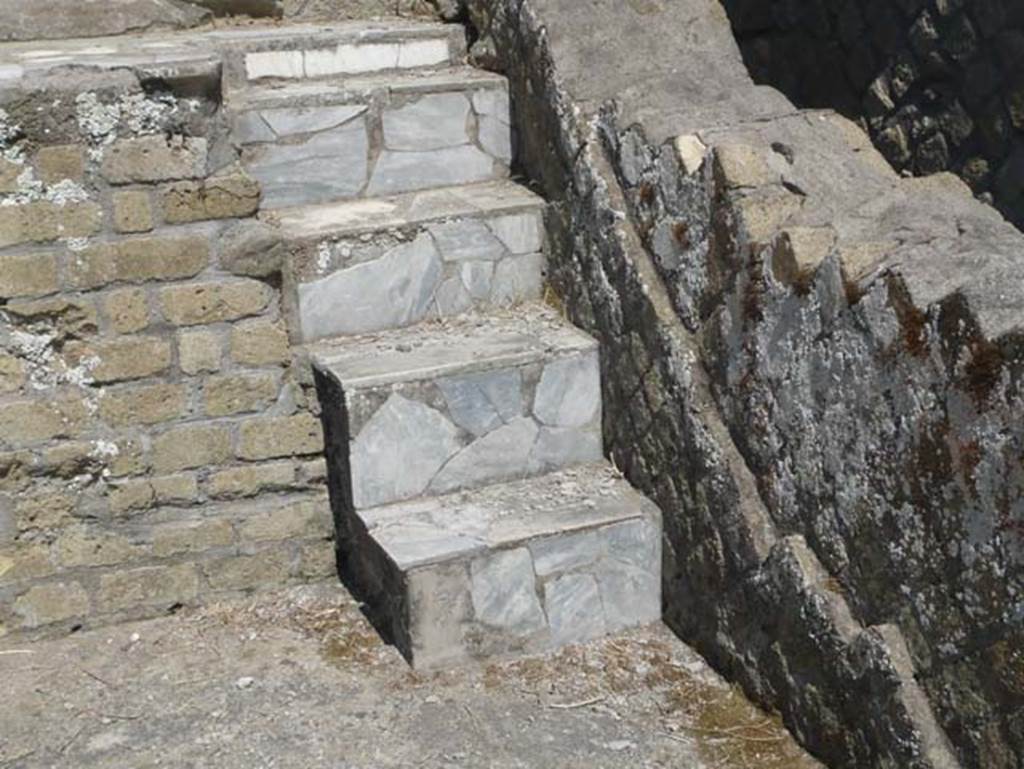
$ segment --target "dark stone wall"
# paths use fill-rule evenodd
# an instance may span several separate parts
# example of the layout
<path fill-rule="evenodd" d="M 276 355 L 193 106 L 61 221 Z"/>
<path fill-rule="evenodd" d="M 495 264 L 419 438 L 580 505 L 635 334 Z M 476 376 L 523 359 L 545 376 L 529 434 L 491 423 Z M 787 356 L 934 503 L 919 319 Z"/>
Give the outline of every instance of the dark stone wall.
<path fill-rule="evenodd" d="M 1019 0 L 722 0 L 729 14 L 747 64 L 756 81 L 777 87 L 801 107 L 830 107 L 860 121 L 895 169 L 923 176 L 948 169 L 961 177 L 982 199 L 995 204 L 1017 227 L 1024 227 L 1024 3 Z"/>

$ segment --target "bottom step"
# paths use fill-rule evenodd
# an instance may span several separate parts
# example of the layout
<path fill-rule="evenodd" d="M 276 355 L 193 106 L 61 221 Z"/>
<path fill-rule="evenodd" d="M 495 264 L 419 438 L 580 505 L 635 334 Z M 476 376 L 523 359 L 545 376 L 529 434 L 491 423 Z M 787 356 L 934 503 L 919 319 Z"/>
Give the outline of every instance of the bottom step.
<path fill-rule="evenodd" d="M 407 501 L 360 512 L 355 535 L 344 561 L 350 578 L 363 593 L 374 621 L 415 667 L 422 669 L 499 656 L 547 651 L 566 644 L 584 641 L 661 618 L 661 512 L 605 464 L 580 467 L 540 477 L 444 496 Z"/>

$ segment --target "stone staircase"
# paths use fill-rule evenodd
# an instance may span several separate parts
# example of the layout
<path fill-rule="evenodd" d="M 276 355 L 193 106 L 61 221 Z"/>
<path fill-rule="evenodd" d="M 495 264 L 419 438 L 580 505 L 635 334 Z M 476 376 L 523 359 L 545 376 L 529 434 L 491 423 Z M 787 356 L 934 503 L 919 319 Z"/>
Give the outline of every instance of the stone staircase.
<path fill-rule="evenodd" d="M 404 24 L 366 38 L 310 43 L 317 35 L 281 36 L 270 49 L 244 53 L 244 63 L 231 73 L 227 105 L 244 166 L 263 188 L 263 218 L 279 227 L 288 255 L 283 277 L 293 342 L 304 345 L 314 368 L 325 428 L 330 482 L 342 572 L 364 600 L 378 627 L 417 668 L 518 653 L 544 651 L 660 618 L 660 519 L 658 509 L 629 487 L 602 458 L 600 370 L 597 344 L 541 303 L 544 276 L 542 200 L 510 180 L 511 146 L 508 90 L 503 78 L 465 67 L 461 30 L 449 26 Z"/>

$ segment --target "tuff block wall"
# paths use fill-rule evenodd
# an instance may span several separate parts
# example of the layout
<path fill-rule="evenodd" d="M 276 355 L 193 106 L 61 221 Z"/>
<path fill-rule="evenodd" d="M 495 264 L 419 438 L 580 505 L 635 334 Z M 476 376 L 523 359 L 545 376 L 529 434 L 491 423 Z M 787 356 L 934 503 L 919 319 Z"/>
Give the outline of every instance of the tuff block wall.
<path fill-rule="evenodd" d="M 800 106 L 831 107 L 862 123 L 886 158 L 898 170 L 923 175 L 948 170 L 958 174 L 981 198 L 993 203 L 1019 227 L 1024 228 L 1024 6 L 1011 0 L 924 0 L 833 2 L 724 0 L 754 79 L 778 87 Z"/>
<path fill-rule="evenodd" d="M 220 95 L 220 67 L 179 78 L 147 79 L 127 69 L 93 74 L 85 70 L 33 82 L 15 81 L 0 92 L 0 633 L 39 634 L 164 612 L 214 596 L 330 576 L 334 571 L 332 530 L 324 480 L 321 430 L 307 366 L 296 364 L 281 306 L 281 277 L 271 269 L 236 268 L 233 232 L 257 214 L 261 189 L 237 165 L 237 150 L 228 142 Z"/>

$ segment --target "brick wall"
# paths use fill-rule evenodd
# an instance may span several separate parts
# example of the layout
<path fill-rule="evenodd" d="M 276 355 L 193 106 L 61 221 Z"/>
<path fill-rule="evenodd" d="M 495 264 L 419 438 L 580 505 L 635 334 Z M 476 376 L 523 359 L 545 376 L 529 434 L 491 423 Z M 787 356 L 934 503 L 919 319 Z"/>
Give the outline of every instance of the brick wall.
<path fill-rule="evenodd" d="M 216 80 L 155 89 L 130 77 L 105 78 L 100 88 L 86 76 L 0 93 L 0 444 L 0 633 L 40 633 L 171 610 L 216 595 L 329 576 L 334 570 L 330 515 L 325 496 L 321 430 L 309 384 L 298 372 L 281 307 L 281 276 L 272 272 L 258 279 L 230 271 L 225 235 L 257 212 L 260 188 L 239 170 L 225 131 Z"/>

